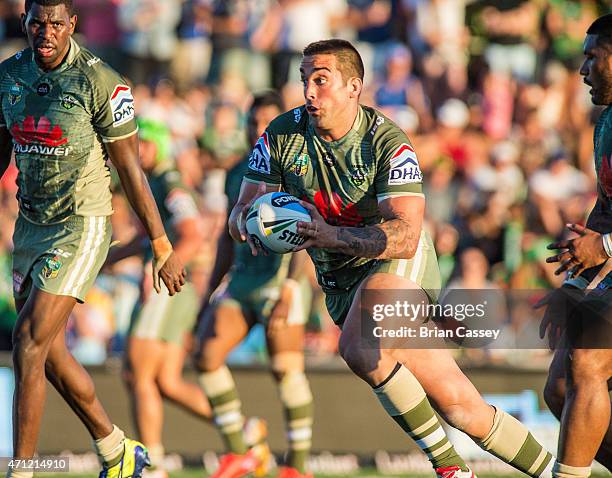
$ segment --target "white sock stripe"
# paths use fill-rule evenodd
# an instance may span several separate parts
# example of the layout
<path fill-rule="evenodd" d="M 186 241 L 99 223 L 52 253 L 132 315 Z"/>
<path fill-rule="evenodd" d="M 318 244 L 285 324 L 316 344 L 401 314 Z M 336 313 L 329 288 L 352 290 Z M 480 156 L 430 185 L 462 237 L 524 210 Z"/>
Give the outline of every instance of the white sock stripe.
<path fill-rule="evenodd" d="M 241 406 L 241 403 L 239 399 L 235 399 L 235 400 L 215 406 L 213 408 L 214 413 L 218 415 L 224 414 L 224 413 L 236 410 L 240 410 Z"/>
<path fill-rule="evenodd" d="M 311 417 L 305 417 L 307 418 L 303 418 L 294 420 L 289 420 L 287 424 L 288 428 L 294 429 L 311 426 L 313 422 L 313 418 Z"/>
<path fill-rule="evenodd" d="M 427 453 L 428 457 L 430 458 L 434 458 L 440 455 L 451 448 L 452 448 L 453 445 L 452 445 L 449 440 L 446 444 L 437 449 L 432 452 Z"/>
<path fill-rule="evenodd" d="M 238 432 L 242 430 L 242 426 L 243 426 L 242 422 L 241 422 L 233 424 L 219 427 L 220 429 L 223 433 L 228 434 Z"/>
<path fill-rule="evenodd" d="M 547 455 L 547 451 L 543 448 L 542 448 L 538 456 L 532 465 L 528 470 L 527 472 L 530 476 L 531 475 L 540 467 L 544 460 Z"/>
<path fill-rule="evenodd" d="M 410 436 L 414 438 L 433 426 L 434 424 L 438 423 L 438 420 L 436 416 L 432 416 L 429 420 L 422 425 L 415 429 L 410 432 L 409 433 Z"/>
<path fill-rule="evenodd" d="M 85 237 L 85 241 L 80 243 L 73 259 L 77 261 L 74 264 L 68 280 L 60 292 L 63 294 L 70 293 L 74 286 L 75 281 L 77 280 L 81 270 L 82 264 L 88 257 L 86 253 L 90 248 L 94 240 L 95 232 L 95 223 L 96 217 L 91 216 L 84 219 L 88 221 L 87 233 Z"/>
<path fill-rule="evenodd" d="M 214 418 L 216 425 L 221 426 L 229 425 L 235 423 L 242 421 L 242 414 L 238 411 L 232 411 L 218 415 Z"/>
<path fill-rule="evenodd" d="M 540 477 L 544 478 L 548 478 L 553 476 L 553 469 L 555 462 L 554 456 L 552 456 L 548 464 L 540 475 Z"/>
<path fill-rule="evenodd" d="M 312 436 L 312 429 L 307 427 L 298 429 L 289 430 L 287 434 L 289 441 L 301 441 L 310 439 Z"/>
<path fill-rule="evenodd" d="M 78 290 L 86 281 L 91 272 L 96 260 L 98 254 L 98 250 L 104 241 L 104 235 L 105 217 L 95 217 L 95 236 L 94 243 L 91 250 L 86 252 L 88 259 L 84 268 L 73 288 L 73 294 L 77 294 Z"/>
<path fill-rule="evenodd" d="M 437 429 L 425 437 L 415 440 L 418 446 L 423 449 L 432 447 L 439 443 L 447 438 L 445 432 L 440 425 Z"/>
<path fill-rule="evenodd" d="M 290 442 L 290 449 L 293 450 L 306 450 L 311 448 L 311 444 L 312 444 L 310 440 L 306 441 L 298 442 Z"/>

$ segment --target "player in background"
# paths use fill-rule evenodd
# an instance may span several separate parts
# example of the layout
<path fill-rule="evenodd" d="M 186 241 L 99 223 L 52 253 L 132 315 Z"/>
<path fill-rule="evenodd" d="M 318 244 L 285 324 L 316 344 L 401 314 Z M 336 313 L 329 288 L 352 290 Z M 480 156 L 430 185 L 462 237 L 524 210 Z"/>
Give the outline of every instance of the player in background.
<path fill-rule="evenodd" d="M 232 376 L 225 364 L 226 357 L 243 339 L 257 322 L 264 324 L 273 375 L 278 385 L 286 421 L 289 446 L 286 465 L 280 468 L 279 478 L 306 478 L 305 464 L 310 449 L 313 412 L 311 391 L 304 370 L 304 356 L 303 352 L 305 311 L 300 299 L 300 289 L 296 278 L 305 259 L 304 253 L 253 257 L 247 245 L 234 243 L 226 228 L 219 240 L 216 259 L 207 294 L 203 303 L 200 351 L 198 357 L 199 382 L 210 401 L 215 422 L 224 440 L 228 453 L 222 457 L 215 478 L 236 478 L 252 472 L 264 472 L 269 452 L 266 443 L 248 449 L 242 430 L 243 419 L 241 406 Z M 248 123 L 249 140 L 253 146 L 270 121 L 284 111 L 281 97 L 276 92 L 267 92 L 255 97 L 249 112 Z M 226 181 L 226 191 L 231 207 L 238 198 L 243 177 L 248 168 L 248 156 L 229 171 Z M 210 298 L 229 271 L 229 278 L 226 288 L 215 296 L 209 305 Z"/>
<path fill-rule="evenodd" d="M 382 348 L 380 343 L 363 347 L 362 330 L 373 328 L 373 305 L 362 300 L 366 293 L 380 294 L 382 290 L 403 289 L 417 304 L 435 302 L 440 280 L 435 251 L 430 237 L 422 228 L 424 205 L 421 176 L 416 155 L 404 132 L 378 111 L 359 104 L 363 81 L 363 64 L 357 51 L 348 41 L 333 39 L 312 43 L 304 49 L 301 67 L 305 105 L 283 114 L 272 122 L 260 138 L 249 159 L 249 169 L 242 184 L 240 198 L 230 214 L 229 229 L 233 239 L 242 242 L 248 240 L 254 255 L 258 251 L 245 230 L 245 215 L 254 199 L 264 193 L 281 189 L 301 199 L 313 218 L 311 223 L 298 223 L 298 232 L 307 236 L 307 242 L 296 249 L 307 248 L 316 267 L 319 283 L 326 293 L 326 304 L 333 319 L 341 328 L 340 353 L 353 372 L 369 384 L 387 412 L 427 455 L 438 476 L 445 478 L 470 478 L 475 476 L 449 441 L 429 400 L 450 424 L 468 434 L 481 447 L 530 476 L 550 476 L 553 458 L 521 423 L 508 414 L 487 404 L 458 367 L 449 350 Z"/>
<path fill-rule="evenodd" d="M 196 320 L 199 304 L 199 299 L 188 277 L 180 294 L 172 296 L 153 294 L 149 273 L 143 275 L 140 300 L 134 311 L 127 347 L 125 377 L 132 401 L 132 412 L 139 438 L 148 449 L 153 470 L 145 474 L 149 476 L 163 477 L 168 475 L 163 466 L 164 450 L 162 442 L 163 414 L 163 398 L 172 401 L 200 419 L 210 420 L 211 413 L 208 401 L 197 385 L 184 381 L 182 372 L 192 330 Z M 171 135 L 169 130 L 163 123 L 146 119 L 138 119 L 139 154 L 140 164 L 147 177 L 156 204 L 177 256 L 188 270 L 204 239 L 203 225 L 193 192 L 184 184 L 170 156 Z M 143 232 L 123 247 L 112 248 L 105 265 L 110 265 L 124 258 L 134 255 L 146 255 L 145 270 L 151 269 L 151 254 Z"/>
<path fill-rule="evenodd" d="M 185 279 L 185 272 L 167 237 L 145 177 L 138 163 L 137 129 L 131 91 L 122 78 L 98 58 L 72 40 L 77 20 L 71 0 L 26 0 L 22 25 L 29 47 L 0 64 L 0 174 L 4 174 L 14 150 L 18 174 L 19 215 L 14 231 L 13 274 L 14 294 L 19 315 L 13 334 L 13 360 L 15 379 L 13 418 L 13 454 L 15 458 L 31 458 L 35 454 L 46 393 L 45 375 L 86 426 L 102 463 L 101 477 L 139 477 L 149 460 L 142 444 L 124 437 L 124 433 L 112 423 L 96 396 L 91 378 L 69 352 L 65 342 L 65 326 L 75 303 L 83 301 L 107 255 L 111 236 L 109 217 L 112 213 L 109 170 L 104 161 L 109 158 L 115 166 L 130 202 L 147 232 L 154 252 L 153 282 L 159 293 L 161 276 L 171 296 L 180 291 Z M 24 478 L 32 476 L 32 470 L 10 469 L 8 476 Z"/>
<path fill-rule="evenodd" d="M 541 328 L 542 338 L 547 331 L 550 345 L 555 351 L 544 393 L 548 406 L 561 422 L 558 455 L 552 474 L 559 478 L 582 478 L 590 475 L 592 462 L 595 458 L 612 472 L 612 432 L 610 428 L 611 406 L 609 392 L 612 374 L 612 271 L 612 196 L 612 14 L 607 14 L 595 20 L 587 31 L 584 46 L 585 59 L 580 69 L 580 73 L 589 87 L 592 101 L 596 105 L 605 106 L 594 131 L 594 157 L 597 176 L 597 201 L 588 218 L 586 226 L 567 225 L 578 237 L 552 244 L 550 249 L 560 249 L 559 253 L 546 261 L 562 263 L 556 273 L 569 270 L 570 274 L 564 284 L 550 296 Z M 591 282 L 595 287 L 594 291 L 585 291 Z"/>

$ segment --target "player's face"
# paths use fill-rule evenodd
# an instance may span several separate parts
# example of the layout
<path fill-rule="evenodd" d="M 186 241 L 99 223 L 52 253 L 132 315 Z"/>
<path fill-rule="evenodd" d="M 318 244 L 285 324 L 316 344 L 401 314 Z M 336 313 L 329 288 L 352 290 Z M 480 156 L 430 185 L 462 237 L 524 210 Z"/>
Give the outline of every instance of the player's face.
<path fill-rule="evenodd" d="M 312 124 L 319 131 L 329 131 L 339 128 L 352 126 L 353 116 L 347 114 L 358 100 L 360 90 L 360 79 L 358 85 L 359 91 L 356 91 L 355 79 L 344 80 L 341 72 L 337 67 L 337 60 L 335 56 L 330 54 L 319 54 L 304 57 L 301 64 L 300 71 L 304 89 L 305 105 Z M 348 121 L 352 122 L 347 125 L 342 124 Z"/>
<path fill-rule="evenodd" d="M 33 3 L 27 15 L 22 15 L 22 29 L 27 36 L 29 45 L 33 50 L 36 61 L 40 68 L 46 71 L 51 70 L 60 65 L 69 50 L 69 40 L 74 31 L 77 19 L 76 15 L 71 17 L 64 3 L 53 6 L 44 6 Z"/>
<path fill-rule="evenodd" d="M 260 106 L 253 111 L 249 117 L 248 132 L 251 146 L 254 146 L 258 139 L 263 133 L 270 122 L 283 112 L 275 105 L 267 105 L 265 106 Z"/>
<path fill-rule="evenodd" d="M 580 73 L 584 78 L 584 82 L 591 87 L 590 93 L 592 98 L 592 102 L 597 105 L 607 105 L 612 104 L 612 47 L 601 46 L 597 44 L 597 35 L 587 35 L 584 44 L 584 51 L 585 59 L 580 69 Z"/>

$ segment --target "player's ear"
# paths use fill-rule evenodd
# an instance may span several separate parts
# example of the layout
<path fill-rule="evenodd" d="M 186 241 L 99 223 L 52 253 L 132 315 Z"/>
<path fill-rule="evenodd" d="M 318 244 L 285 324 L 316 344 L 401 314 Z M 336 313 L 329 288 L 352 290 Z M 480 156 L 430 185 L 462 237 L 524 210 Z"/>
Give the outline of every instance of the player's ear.
<path fill-rule="evenodd" d="M 362 81 L 360 78 L 354 77 L 349 80 L 348 86 L 349 88 L 349 97 L 352 98 L 359 98 L 363 85 Z"/>
<path fill-rule="evenodd" d="M 74 15 L 70 17 L 70 24 L 69 22 L 70 28 L 70 34 L 72 34 L 74 33 L 77 21 L 77 15 Z"/>
<path fill-rule="evenodd" d="M 22 13 L 20 19 L 21 28 L 23 35 L 24 33 L 27 37 L 26 22 L 27 17 L 25 13 Z"/>

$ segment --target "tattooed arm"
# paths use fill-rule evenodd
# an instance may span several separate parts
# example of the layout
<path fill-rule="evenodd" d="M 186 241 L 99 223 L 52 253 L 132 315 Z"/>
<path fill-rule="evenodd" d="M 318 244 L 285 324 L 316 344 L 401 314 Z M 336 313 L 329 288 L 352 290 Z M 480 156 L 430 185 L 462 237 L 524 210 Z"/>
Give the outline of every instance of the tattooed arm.
<path fill-rule="evenodd" d="M 419 242 L 424 211 L 425 202 L 423 196 L 402 196 L 387 198 L 379 203 L 379 209 L 384 220 L 381 224 L 363 227 L 335 227 L 327 224 L 314 207 L 310 204 L 302 202 L 304 206 L 308 208 L 312 218 L 312 223 L 298 223 L 298 233 L 306 235 L 309 239 L 299 249 L 310 247 L 322 247 L 336 250 L 348 255 L 384 259 L 408 259 L 414 256 Z"/>

